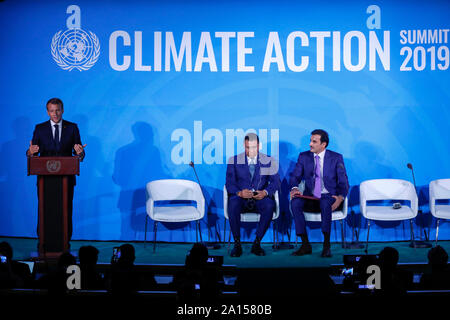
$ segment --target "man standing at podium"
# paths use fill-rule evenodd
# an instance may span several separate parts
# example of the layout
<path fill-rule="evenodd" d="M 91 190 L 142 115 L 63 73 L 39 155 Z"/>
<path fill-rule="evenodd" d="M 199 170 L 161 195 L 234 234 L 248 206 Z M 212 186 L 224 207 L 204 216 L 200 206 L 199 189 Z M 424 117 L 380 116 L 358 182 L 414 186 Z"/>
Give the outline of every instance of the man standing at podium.
<path fill-rule="evenodd" d="M 291 209 L 295 223 L 296 234 L 302 238 L 302 246 L 292 254 L 296 256 L 300 256 L 312 253 L 312 249 L 308 239 L 303 211 L 319 211 L 321 215 L 322 231 L 324 238 L 322 257 L 331 257 L 330 234 L 331 230 L 332 212 L 340 207 L 348 193 L 349 185 L 342 155 L 327 149 L 329 141 L 328 133 L 322 129 L 317 129 L 311 132 L 310 145 L 310 151 L 301 152 L 295 167 L 290 177 L 291 196 Z M 298 188 L 299 184 L 303 179 L 305 182 L 305 187 L 303 195 L 317 198 L 319 200 L 313 200 L 297 197 L 302 194 Z"/>
<path fill-rule="evenodd" d="M 41 156 L 46 157 L 58 156 L 69 157 L 77 154 L 82 162 L 85 155 L 84 149 L 87 145 L 82 145 L 78 128 L 76 124 L 62 119 L 64 111 L 63 102 L 58 98 L 52 98 L 46 103 L 47 113 L 51 120 L 36 125 L 29 148 L 26 152 L 27 156 Z M 68 198 L 69 202 L 68 207 L 68 237 L 70 241 L 72 233 L 72 211 L 73 193 L 76 182 L 75 176 L 69 176 L 68 187 Z M 39 224 L 38 226 L 38 235 L 39 233 Z"/>

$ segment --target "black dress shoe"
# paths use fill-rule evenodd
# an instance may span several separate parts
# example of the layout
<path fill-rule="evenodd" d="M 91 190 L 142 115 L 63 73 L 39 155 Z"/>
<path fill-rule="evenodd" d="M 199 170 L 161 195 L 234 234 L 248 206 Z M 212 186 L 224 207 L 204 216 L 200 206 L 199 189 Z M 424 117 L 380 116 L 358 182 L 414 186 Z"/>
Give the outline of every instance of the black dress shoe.
<path fill-rule="evenodd" d="M 327 258 L 332 257 L 330 246 L 324 246 L 321 254 L 321 257 L 323 257 Z"/>
<path fill-rule="evenodd" d="M 242 254 L 243 253 L 242 248 L 240 243 L 236 243 L 233 248 L 230 255 L 232 257 L 240 257 Z"/>
<path fill-rule="evenodd" d="M 296 256 L 301 256 L 309 254 L 313 253 L 312 252 L 312 248 L 310 244 L 308 243 L 306 244 L 302 244 L 300 248 L 292 253 L 291 255 Z"/>
<path fill-rule="evenodd" d="M 251 254 L 252 253 L 258 256 L 265 256 L 265 251 L 261 248 L 260 243 L 255 241 L 252 246 L 251 250 Z"/>

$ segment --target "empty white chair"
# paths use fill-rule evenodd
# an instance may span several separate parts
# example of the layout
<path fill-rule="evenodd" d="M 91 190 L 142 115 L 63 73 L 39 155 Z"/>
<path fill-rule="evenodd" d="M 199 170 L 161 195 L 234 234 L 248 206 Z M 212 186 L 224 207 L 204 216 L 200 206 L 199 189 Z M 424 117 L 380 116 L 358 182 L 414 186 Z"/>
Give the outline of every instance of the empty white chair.
<path fill-rule="evenodd" d="M 436 232 L 436 238 L 435 243 L 437 244 L 438 239 L 439 227 L 439 223 L 440 219 L 450 219 L 450 205 L 446 205 L 444 204 L 440 205 L 436 205 L 436 200 L 446 200 L 450 199 L 450 179 L 439 179 L 430 182 L 429 187 L 429 201 L 430 211 L 433 216 L 437 219 Z"/>
<path fill-rule="evenodd" d="M 343 222 L 346 219 L 348 210 L 348 199 L 349 198 L 345 197 L 342 208 L 342 210 L 337 210 L 332 212 L 332 221 L 339 221 L 341 226 L 342 247 L 345 247 L 345 230 Z M 321 222 L 321 213 L 319 212 L 305 212 L 304 210 L 305 221 L 314 222 Z M 303 180 L 299 185 L 298 187 L 299 191 L 303 193 L 304 191 L 305 185 Z M 296 242 L 297 244 L 298 237 L 297 235 L 296 238 Z M 290 207 L 291 213 L 292 215 L 292 211 Z"/>
<path fill-rule="evenodd" d="M 145 226 L 145 241 L 146 243 L 147 223 L 148 216 L 154 221 L 154 252 L 156 244 L 157 222 L 183 222 L 196 221 L 196 238 L 198 242 L 198 232 L 201 235 L 199 228 L 199 220 L 204 217 L 205 209 L 205 200 L 201 189 L 198 183 L 192 181 L 179 179 L 166 179 L 162 180 L 157 180 L 147 183 L 146 187 L 147 193 L 146 210 L 147 212 Z M 155 201 L 174 201 L 172 200 L 192 201 L 196 201 L 196 207 L 189 205 L 165 206 L 155 206 Z"/>
<path fill-rule="evenodd" d="M 368 245 L 370 226 L 371 220 L 392 221 L 410 220 L 411 236 L 411 241 L 414 241 L 413 219 L 417 216 L 418 210 L 418 199 L 414 185 L 409 181 L 397 179 L 375 179 L 365 181 L 360 184 L 360 209 L 361 213 L 367 220 L 368 229 L 367 230 L 366 253 L 368 249 Z M 388 206 L 373 206 L 367 205 L 367 202 L 372 200 L 406 200 L 410 201 L 410 206 L 403 205 L 398 209 L 394 209 L 392 205 Z"/>
<path fill-rule="evenodd" d="M 225 185 L 223 191 L 224 213 L 225 220 L 224 227 L 224 239 L 226 239 L 226 220 L 229 220 L 228 209 L 228 193 Z M 254 213 L 241 213 L 241 222 L 259 222 L 260 218 L 260 214 L 256 212 Z M 276 220 L 279 216 L 280 211 L 279 206 L 279 195 L 277 190 L 274 195 L 275 203 L 275 209 L 273 214 L 272 221 Z M 273 235 L 274 243 L 276 243 L 275 238 L 276 234 L 275 233 L 275 226 L 273 226 Z M 228 245 L 230 247 L 231 237 L 231 227 L 230 229 Z"/>

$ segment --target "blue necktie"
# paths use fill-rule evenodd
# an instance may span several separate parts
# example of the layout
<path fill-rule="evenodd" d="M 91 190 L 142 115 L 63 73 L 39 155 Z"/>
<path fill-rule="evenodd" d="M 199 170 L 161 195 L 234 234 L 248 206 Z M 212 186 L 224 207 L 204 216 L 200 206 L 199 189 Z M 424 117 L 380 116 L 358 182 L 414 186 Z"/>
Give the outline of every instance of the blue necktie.
<path fill-rule="evenodd" d="M 321 173 L 320 158 L 317 154 L 315 157 L 316 161 L 315 176 L 315 184 L 313 194 L 316 198 L 320 198 L 321 196 L 321 188 L 322 190 L 321 181 Z"/>
<path fill-rule="evenodd" d="M 253 163 L 249 164 L 249 168 L 251 176 L 252 180 L 255 172 L 255 169 L 256 165 L 252 162 Z"/>
<path fill-rule="evenodd" d="M 56 124 L 54 125 L 55 131 L 54 137 L 56 149 L 58 150 L 60 149 L 60 145 L 59 130 L 59 125 Z"/>

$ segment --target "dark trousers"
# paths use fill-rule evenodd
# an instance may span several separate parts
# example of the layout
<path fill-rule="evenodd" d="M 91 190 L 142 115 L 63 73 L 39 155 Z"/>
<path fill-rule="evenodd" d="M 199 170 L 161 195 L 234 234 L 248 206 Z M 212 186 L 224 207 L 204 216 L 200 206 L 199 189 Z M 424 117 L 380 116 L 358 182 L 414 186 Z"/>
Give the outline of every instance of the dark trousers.
<path fill-rule="evenodd" d="M 268 228 L 272 219 L 275 206 L 275 202 L 273 198 L 267 197 L 260 200 L 255 200 L 254 206 L 254 210 L 249 210 L 247 200 L 240 197 L 236 195 L 230 195 L 228 202 L 228 212 L 230 225 L 231 229 L 234 239 L 240 239 L 240 235 L 241 213 L 250 212 L 260 213 L 260 220 L 257 227 L 256 233 L 256 237 L 262 239 Z"/>
<path fill-rule="evenodd" d="M 303 212 L 320 212 L 321 216 L 321 226 L 322 232 L 326 233 L 330 233 L 331 229 L 332 216 L 332 212 L 331 208 L 336 199 L 332 197 L 329 193 L 327 194 L 322 194 L 319 201 L 300 198 L 293 198 L 291 202 L 291 209 L 294 219 L 295 226 L 297 235 L 306 234 L 306 224 L 305 217 Z M 342 203 L 340 207 L 342 207 Z"/>

